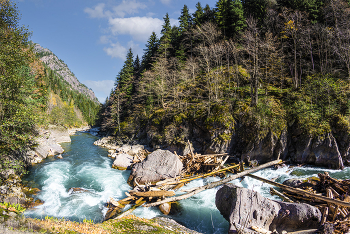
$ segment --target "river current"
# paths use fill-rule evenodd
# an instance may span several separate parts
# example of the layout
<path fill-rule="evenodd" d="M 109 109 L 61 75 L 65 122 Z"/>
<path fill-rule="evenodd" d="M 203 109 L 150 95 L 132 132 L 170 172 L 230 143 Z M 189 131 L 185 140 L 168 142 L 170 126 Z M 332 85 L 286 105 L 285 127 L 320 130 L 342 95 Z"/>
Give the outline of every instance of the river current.
<path fill-rule="evenodd" d="M 99 138 L 88 133 L 79 132 L 75 135 L 71 136 L 72 142 L 61 144 L 65 151 L 62 155 L 63 159 L 52 157 L 47 159 L 43 162 L 32 167 L 29 173 L 24 179 L 30 186 L 39 188 L 41 191 L 35 197 L 45 202 L 44 204 L 25 212 L 26 217 L 39 218 L 44 218 L 48 216 L 63 218 L 74 221 L 93 220 L 97 222 L 102 222 L 107 209 L 104 205 L 112 196 L 116 201 L 126 197 L 125 193 L 132 188 L 126 182 L 131 171 L 121 171 L 110 168 L 113 162 L 111 158 L 107 157 L 108 151 L 92 144 Z M 229 224 L 215 207 L 215 195 L 218 188 L 214 188 L 200 193 L 188 199 L 180 201 L 179 209 L 176 214 L 169 217 L 189 228 L 204 233 L 227 233 Z M 269 179 L 278 178 L 275 182 L 281 182 L 290 178 L 304 178 L 316 175 L 320 172 L 328 171 L 333 178 L 350 179 L 350 169 L 338 170 L 333 170 L 311 167 L 299 167 L 291 168 L 285 167 L 278 169 L 267 169 L 259 171 L 253 174 Z M 248 188 L 259 192 L 266 197 L 278 200 L 277 196 L 273 198 L 269 193 L 270 185 L 261 182 L 248 177 L 237 179 L 231 182 L 239 186 Z M 145 218 L 151 218 L 164 215 L 156 207 L 148 208 L 141 207 L 132 212 L 137 216 Z M 211 177 L 194 181 L 181 188 L 186 189 L 203 185 L 221 179 L 216 177 Z M 84 191 L 75 191 L 71 188 L 80 188 Z"/>

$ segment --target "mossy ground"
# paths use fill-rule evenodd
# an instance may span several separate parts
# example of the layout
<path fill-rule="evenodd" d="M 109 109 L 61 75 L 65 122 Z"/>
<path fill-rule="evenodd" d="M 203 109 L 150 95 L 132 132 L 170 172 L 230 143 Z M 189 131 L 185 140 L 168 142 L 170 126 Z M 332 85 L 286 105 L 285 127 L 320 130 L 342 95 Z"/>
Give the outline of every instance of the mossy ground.
<path fill-rule="evenodd" d="M 78 233 L 101 234 L 126 233 L 130 234 L 135 233 L 135 234 L 144 233 L 179 233 L 179 232 L 171 230 L 168 228 L 162 226 L 155 222 L 151 220 L 146 219 L 137 217 L 133 215 L 130 215 L 117 220 L 109 220 L 105 222 L 95 224 L 89 220 L 85 220 L 82 222 L 67 221 L 67 220 L 48 217 L 42 220 L 40 219 L 36 219 L 20 217 L 16 217 L 13 221 L 5 223 L 10 226 L 10 229 L 13 229 L 40 232 L 38 233 L 73 234 Z M 9 217 L 3 217 L 2 221 L 6 220 Z M 11 228 L 11 223 L 15 224 Z"/>

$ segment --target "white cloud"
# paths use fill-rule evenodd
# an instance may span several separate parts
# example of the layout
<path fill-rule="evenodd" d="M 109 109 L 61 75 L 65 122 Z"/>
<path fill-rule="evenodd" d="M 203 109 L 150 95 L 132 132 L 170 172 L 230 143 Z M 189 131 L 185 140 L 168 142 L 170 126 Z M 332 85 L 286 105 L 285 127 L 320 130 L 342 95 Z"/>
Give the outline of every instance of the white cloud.
<path fill-rule="evenodd" d="M 114 86 L 114 80 L 103 80 L 95 81 L 91 80 L 88 80 L 84 81 L 84 84 L 93 89 L 96 96 L 101 103 L 102 103 L 105 101 L 106 97 L 110 95 L 111 90 Z"/>
<path fill-rule="evenodd" d="M 125 1 L 127 0 L 123 0 L 122 3 L 117 6 L 113 7 L 113 9 L 115 13 L 115 15 L 119 17 L 123 17 L 127 14 L 131 14 L 138 13 L 138 9 L 145 9 L 147 6 L 145 4 L 138 2 L 135 0 L 129 1 L 131 0 Z"/>
<path fill-rule="evenodd" d="M 97 5 L 92 9 L 93 8 L 85 8 L 84 11 L 85 13 L 90 14 L 88 15 L 92 18 L 102 18 L 106 17 L 106 13 L 104 11 L 105 4 L 103 3 L 101 3 Z"/>
<path fill-rule="evenodd" d="M 84 11 L 86 13 L 92 18 L 103 18 L 120 17 L 124 18 L 127 14 L 133 14 L 138 13 L 138 10 L 147 8 L 147 5 L 136 0 L 123 0 L 119 5 L 115 6 L 111 6 L 107 7 L 114 10 L 113 11 L 105 10 L 106 4 L 102 3 L 97 4 L 94 8 L 85 8 Z"/>
<path fill-rule="evenodd" d="M 110 41 L 109 36 L 105 35 L 104 35 L 100 37 L 99 42 L 101 44 L 106 44 L 110 43 Z"/>
<path fill-rule="evenodd" d="M 132 36 L 134 40 L 141 41 L 146 41 L 154 30 L 158 35 L 161 30 L 163 22 L 163 21 L 157 18 L 145 17 L 131 17 L 129 18 L 114 18 L 109 19 L 109 23 L 111 28 L 111 32 L 115 35 L 121 34 L 126 35 L 130 35 Z"/>
<path fill-rule="evenodd" d="M 168 5 L 171 3 L 171 0 L 160 0 L 163 4 Z"/>
<path fill-rule="evenodd" d="M 127 52 L 127 49 L 124 47 L 118 42 L 116 43 L 111 43 L 111 47 L 105 48 L 104 49 L 104 50 L 107 54 L 113 58 L 119 58 L 123 60 L 125 60 Z"/>

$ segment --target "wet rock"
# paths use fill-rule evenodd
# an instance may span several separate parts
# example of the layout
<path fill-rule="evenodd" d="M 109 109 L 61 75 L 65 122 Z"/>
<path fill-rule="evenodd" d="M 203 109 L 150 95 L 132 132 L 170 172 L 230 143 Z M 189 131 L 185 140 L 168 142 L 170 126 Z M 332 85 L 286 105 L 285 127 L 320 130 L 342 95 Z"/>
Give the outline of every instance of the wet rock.
<path fill-rule="evenodd" d="M 77 187 L 73 187 L 68 190 L 68 194 L 78 193 L 89 192 L 91 191 L 88 190 L 83 188 Z"/>
<path fill-rule="evenodd" d="M 113 154 L 115 155 L 115 159 L 113 163 L 112 167 L 116 169 L 123 170 L 131 169 L 131 165 L 133 164 L 133 159 L 134 157 L 128 154 L 123 153 L 121 154 Z"/>
<path fill-rule="evenodd" d="M 216 195 L 216 206 L 225 219 L 230 222 L 230 231 L 235 231 L 234 223 L 239 226 L 244 226 L 248 229 L 255 225 L 266 230 L 274 231 L 275 229 L 279 232 L 283 231 L 293 231 L 310 229 L 314 228 L 318 228 L 322 214 L 318 209 L 307 204 L 287 203 L 285 202 L 273 201 L 264 197 L 257 192 L 243 188 L 237 187 L 232 184 L 226 184 L 220 189 L 218 191 Z"/>
<path fill-rule="evenodd" d="M 163 214 L 168 215 L 170 213 L 171 209 L 171 203 L 164 203 L 160 205 L 159 204 L 159 209 Z"/>
<path fill-rule="evenodd" d="M 145 160 L 140 163 L 135 164 L 132 170 L 131 174 L 129 178 L 128 183 L 134 184 L 134 180 L 141 184 L 144 184 L 148 182 L 156 182 L 164 179 L 173 178 L 180 174 L 183 167 L 182 163 L 178 157 L 174 154 L 167 150 L 162 150 L 158 149 L 147 156 Z"/>
<path fill-rule="evenodd" d="M 285 181 L 284 180 L 283 184 L 291 187 L 297 188 L 305 181 L 302 179 L 289 179 Z"/>

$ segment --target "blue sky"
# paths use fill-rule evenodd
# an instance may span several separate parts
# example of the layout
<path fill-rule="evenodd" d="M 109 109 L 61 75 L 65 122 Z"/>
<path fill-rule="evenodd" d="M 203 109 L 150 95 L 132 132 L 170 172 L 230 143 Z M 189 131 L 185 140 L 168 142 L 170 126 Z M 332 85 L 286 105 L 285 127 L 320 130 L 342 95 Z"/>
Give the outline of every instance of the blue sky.
<path fill-rule="evenodd" d="M 104 102 L 114 85 L 115 78 L 123 65 L 128 48 L 132 48 L 134 55 L 138 54 L 141 58 L 148 39 L 154 30 L 159 37 L 164 15 L 168 13 L 172 24 L 177 24 L 182 9 L 185 3 L 193 14 L 196 4 L 200 0 L 85 0 L 14 0 L 21 15 L 20 24 L 26 26 L 32 33 L 31 40 L 50 50 L 66 63 L 79 80 L 93 90 L 100 102 Z M 203 7 L 207 4 L 211 7 L 215 6 L 216 0 L 202 0 L 201 3 Z"/>

